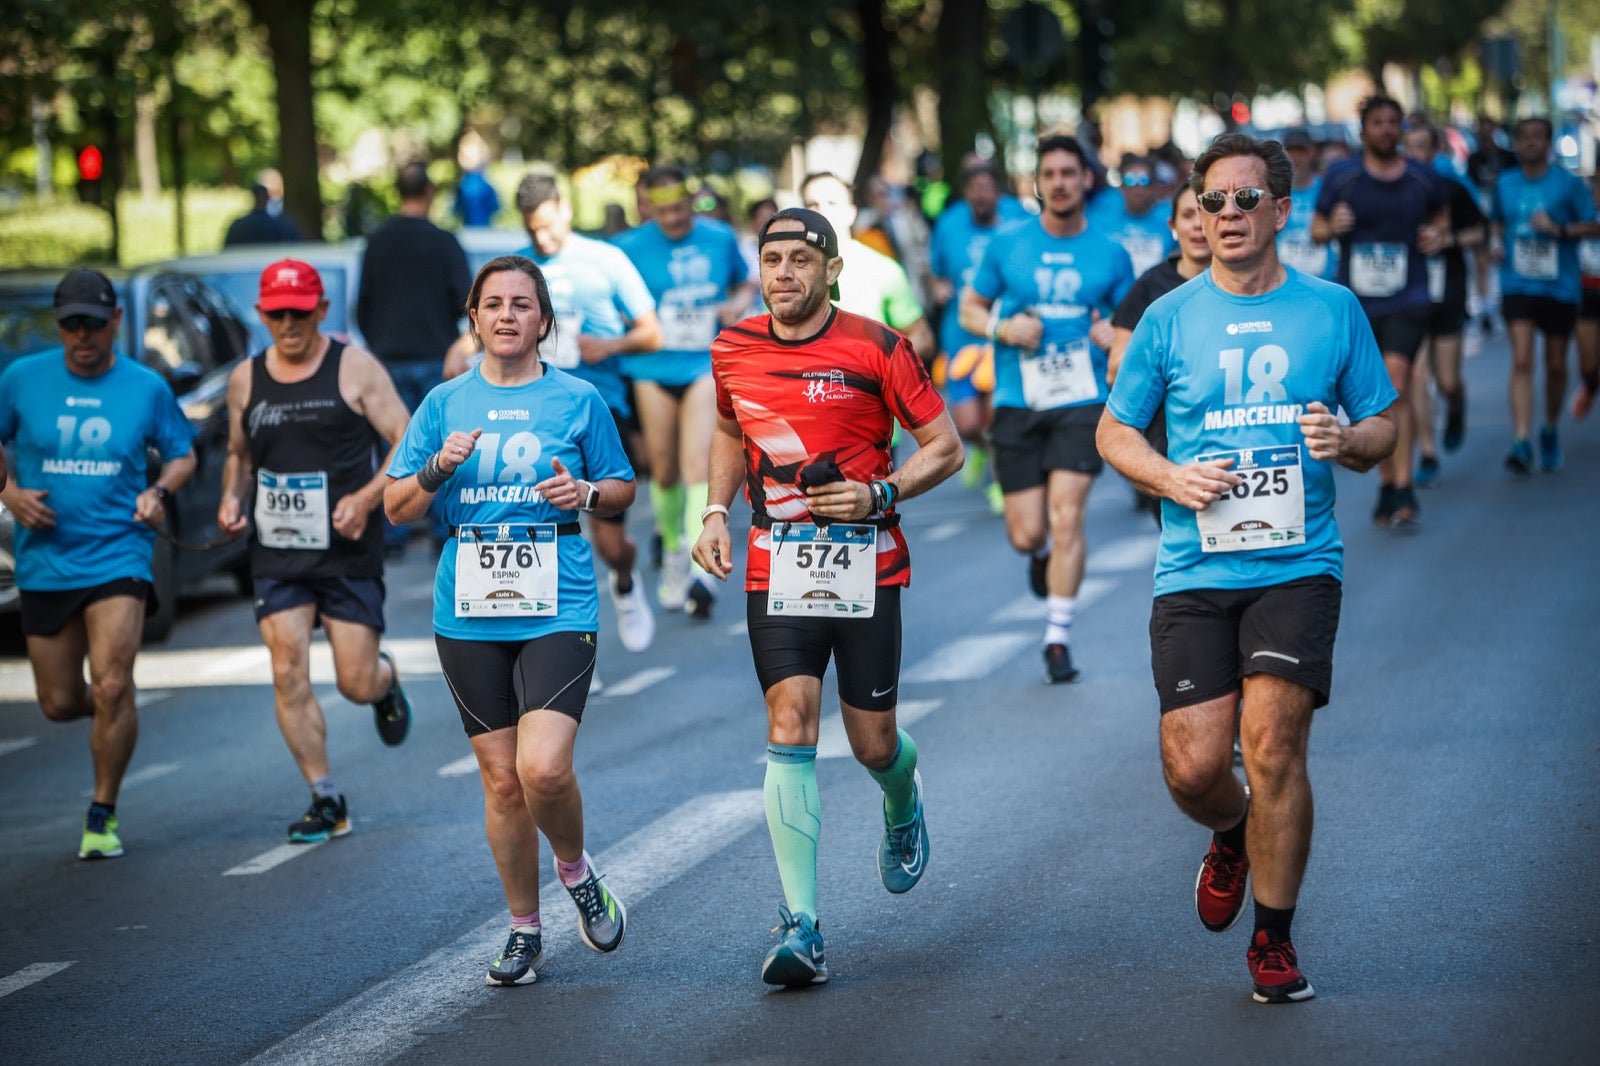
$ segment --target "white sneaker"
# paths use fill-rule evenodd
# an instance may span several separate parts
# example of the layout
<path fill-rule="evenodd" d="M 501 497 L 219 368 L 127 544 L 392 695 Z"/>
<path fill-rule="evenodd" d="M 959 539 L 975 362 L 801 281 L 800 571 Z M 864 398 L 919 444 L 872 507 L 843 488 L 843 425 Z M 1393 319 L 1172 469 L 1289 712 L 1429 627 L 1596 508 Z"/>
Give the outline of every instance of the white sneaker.
<path fill-rule="evenodd" d="M 678 611 L 683 609 L 688 593 L 690 578 L 690 557 L 688 551 L 682 550 L 675 552 L 664 552 L 658 584 L 658 602 L 663 610 Z"/>
<path fill-rule="evenodd" d="M 589 695 L 592 696 L 598 695 L 603 692 L 604 686 L 597 671 L 591 673 L 591 682 L 589 688 Z"/>
<path fill-rule="evenodd" d="M 641 652 L 651 645 L 655 631 L 655 618 L 642 589 L 642 580 L 638 572 L 634 571 L 631 576 L 632 588 L 626 595 L 618 591 L 618 574 L 610 572 L 608 581 L 617 619 L 619 637 L 625 649 L 631 652 Z"/>

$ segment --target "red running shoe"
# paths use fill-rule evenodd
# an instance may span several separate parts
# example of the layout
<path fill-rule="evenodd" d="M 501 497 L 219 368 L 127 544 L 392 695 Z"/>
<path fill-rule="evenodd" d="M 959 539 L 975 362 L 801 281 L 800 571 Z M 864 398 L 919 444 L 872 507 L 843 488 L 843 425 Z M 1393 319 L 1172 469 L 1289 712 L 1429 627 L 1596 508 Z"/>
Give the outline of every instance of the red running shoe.
<path fill-rule="evenodd" d="M 1214 838 L 1200 868 L 1195 887 L 1196 910 L 1205 929 L 1214 932 L 1224 932 L 1233 927 L 1239 919 L 1249 898 L 1249 858 L 1243 851 L 1234 851 L 1221 845 Z"/>
<path fill-rule="evenodd" d="M 1260 1003 L 1287 1003 L 1308 1000 L 1314 997 L 1314 990 L 1298 968 L 1296 952 L 1289 938 L 1277 939 L 1266 930 L 1256 930 L 1246 959 L 1254 982 L 1253 1000 Z"/>

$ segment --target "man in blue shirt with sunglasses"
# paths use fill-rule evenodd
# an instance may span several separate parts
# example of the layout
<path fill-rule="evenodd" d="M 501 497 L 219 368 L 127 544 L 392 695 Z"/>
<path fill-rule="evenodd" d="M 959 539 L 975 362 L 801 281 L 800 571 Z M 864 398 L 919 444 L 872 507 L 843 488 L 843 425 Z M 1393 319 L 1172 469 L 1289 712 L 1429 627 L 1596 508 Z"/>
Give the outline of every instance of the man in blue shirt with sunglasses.
<path fill-rule="evenodd" d="M 1120 168 L 1120 196 L 1102 195 L 1090 201 L 1087 213 L 1089 224 L 1120 244 L 1129 253 L 1136 278 L 1164 260 L 1177 246 L 1166 212 L 1160 209 L 1163 198 L 1155 183 L 1153 163 L 1146 157 L 1129 154 L 1123 157 Z"/>

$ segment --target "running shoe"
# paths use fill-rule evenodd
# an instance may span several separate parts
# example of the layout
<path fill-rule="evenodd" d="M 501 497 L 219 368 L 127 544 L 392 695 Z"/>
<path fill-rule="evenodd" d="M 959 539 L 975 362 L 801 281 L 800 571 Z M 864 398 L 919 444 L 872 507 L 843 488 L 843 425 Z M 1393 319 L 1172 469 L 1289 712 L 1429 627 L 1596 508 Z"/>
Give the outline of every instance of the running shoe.
<path fill-rule="evenodd" d="M 652 533 L 650 553 L 650 566 L 653 571 L 660 571 L 663 561 L 663 539 L 660 533 L 657 531 Z"/>
<path fill-rule="evenodd" d="M 890 893 L 899 894 L 907 892 L 917 884 L 925 869 L 930 850 L 923 805 L 923 789 L 919 770 L 914 772 L 914 811 L 910 820 L 903 825 L 891 826 L 885 813 L 885 832 L 879 846 L 877 860 L 882 882 Z"/>
<path fill-rule="evenodd" d="M 1036 598 L 1045 599 L 1048 595 L 1047 574 L 1049 556 L 1029 555 L 1028 574 L 1030 590 Z"/>
<path fill-rule="evenodd" d="M 490 986 L 507 987 L 534 983 L 537 979 L 537 969 L 542 962 L 542 938 L 539 932 L 526 932 L 513 929 L 501 954 L 490 964 L 486 976 L 486 984 Z"/>
<path fill-rule="evenodd" d="M 1260 1003 L 1287 1003 L 1308 1000 L 1314 997 L 1314 990 L 1298 968 L 1295 949 L 1288 937 L 1279 937 L 1267 930 L 1256 930 L 1247 954 L 1247 962 L 1254 984 L 1253 1000 Z"/>
<path fill-rule="evenodd" d="M 1414 477 L 1414 485 L 1419 488 L 1430 488 L 1436 485 L 1439 478 L 1441 467 L 1438 458 L 1431 456 L 1422 456 Z"/>
<path fill-rule="evenodd" d="M 1394 511 L 1392 517 L 1392 523 L 1395 528 L 1414 528 L 1419 524 L 1421 508 L 1412 487 L 1396 487 L 1393 491 Z"/>
<path fill-rule="evenodd" d="M 410 705 L 402 687 L 398 670 L 391 655 L 385 651 L 379 651 L 379 657 L 390 664 L 393 679 L 389 692 L 371 705 L 375 714 L 376 727 L 382 742 L 389 746 L 397 746 L 406 739 L 411 721 Z"/>
<path fill-rule="evenodd" d="M 1447 453 L 1454 453 L 1459 449 L 1464 441 L 1465 429 L 1465 415 L 1464 396 L 1458 394 L 1448 398 L 1446 421 L 1442 439 L 1442 446 Z"/>
<path fill-rule="evenodd" d="M 1579 389 L 1575 392 L 1571 405 L 1571 413 L 1574 420 L 1582 420 L 1586 419 L 1593 407 L 1600 389 L 1592 388 L 1586 383 L 1580 382 Z"/>
<path fill-rule="evenodd" d="M 626 594 L 618 591 L 618 575 L 614 571 L 609 574 L 609 587 L 617 618 L 619 638 L 624 648 L 632 652 L 642 652 L 651 645 L 655 632 L 655 621 L 653 613 L 643 592 L 642 581 L 637 570 L 631 574 L 631 588 Z"/>
<path fill-rule="evenodd" d="M 1520 475 L 1529 475 L 1532 471 L 1534 462 L 1532 446 L 1529 441 L 1524 438 L 1518 438 L 1514 442 L 1505 460 L 1505 467 L 1513 473 Z"/>
<path fill-rule="evenodd" d="M 288 828 L 288 839 L 290 844 L 316 843 L 349 833 L 351 829 L 345 797 L 341 795 L 336 800 L 314 796 L 310 806 L 304 815 Z"/>
<path fill-rule="evenodd" d="M 592 858 L 585 851 L 584 856 L 589 868 L 588 876 L 576 884 L 565 886 L 578 908 L 580 935 L 587 946 L 598 953 L 607 953 L 616 949 L 623 940 L 626 924 L 626 911 L 624 906 L 602 883 Z"/>
<path fill-rule="evenodd" d="M 708 577 L 696 576 L 690 580 L 683 608 L 688 616 L 699 621 L 710 621 L 715 595 L 710 586 Z"/>
<path fill-rule="evenodd" d="M 991 514 L 995 516 L 1003 516 L 1005 507 L 1003 491 L 997 482 L 990 482 L 986 491 L 988 506 Z"/>
<path fill-rule="evenodd" d="M 1046 679 L 1049 684 L 1072 682 L 1078 677 L 1079 672 L 1073 665 L 1068 645 L 1057 643 L 1052 643 L 1045 646 L 1043 652 L 1046 668 Z"/>
<path fill-rule="evenodd" d="M 663 553 L 657 591 L 659 604 L 663 610 L 674 611 L 683 609 L 688 595 L 690 580 L 690 557 L 688 551 L 681 551 Z"/>
<path fill-rule="evenodd" d="M 1381 485 L 1378 500 L 1373 513 L 1373 524 L 1379 528 L 1387 528 L 1393 523 L 1396 505 L 1395 500 L 1395 487 L 1390 485 Z"/>
<path fill-rule="evenodd" d="M 813 918 L 805 913 L 793 914 L 784 906 L 780 906 L 780 925 L 772 931 L 780 934 L 778 942 L 767 954 L 762 965 L 761 975 L 764 982 L 769 984 L 794 987 L 825 983 L 829 976 L 825 962 L 822 936 Z"/>
<path fill-rule="evenodd" d="M 1207 930 L 1220 933 L 1231 929 L 1239 920 L 1249 899 L 1249 860 L 1247 854 L 1223 846 L 1214 837 L 1198 872 L 1195 888 L 1196 909 L 1201 923 Z"/>
<path fill-rule="evenodd" d="M 124 850 L 117 833 L 118 823 L 115 815 L 91 810 L 85 819 L 82 837 L 78 854 L 79 858 L 85 860 L 105 859 L 123 856 Z"/>
<path fill-rule="evenodd" d="M 1546 472 L 1554 472 L 1559 470 L 1563 464 L 1563 455 L 1557 429 L 1551 425 L 1540 428 L 1538 442 L 1539 462 L 1541 469 Z"/>
<path fill-rule="evenodd" d="M 961 480 L 962 487 L 967 490 L 976 490 L 982 486 L 987 468 L 988 450 L 981 445 L 970 445 L 966 452 L 966 461 L 962 469 Z"/>

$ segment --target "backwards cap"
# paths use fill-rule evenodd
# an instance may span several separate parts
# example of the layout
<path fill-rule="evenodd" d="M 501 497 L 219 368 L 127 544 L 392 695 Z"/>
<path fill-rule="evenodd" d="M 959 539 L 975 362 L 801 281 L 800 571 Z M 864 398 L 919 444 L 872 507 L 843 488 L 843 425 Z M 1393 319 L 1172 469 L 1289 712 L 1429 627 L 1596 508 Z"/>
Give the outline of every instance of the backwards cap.
<path fill-rule="evenodd" d="M 819 249 L 826 259 L 840 258 L 838 237 L 831 223 L 820 213 L 811 209 L 799 207 L 789 207 L 777 212 L 764 225 L 758 237 L 758 249 L 770 242 L 800 240 Z M 796 220 L 803 224 L 803 230 L 795 231 L 787 229 L 777 233 L 770 232 L 774 224 L 783 220 Z M 836 281 L 830 288 L 831 298 L 836 301 L 840 299 L 839 287 Z"/>

